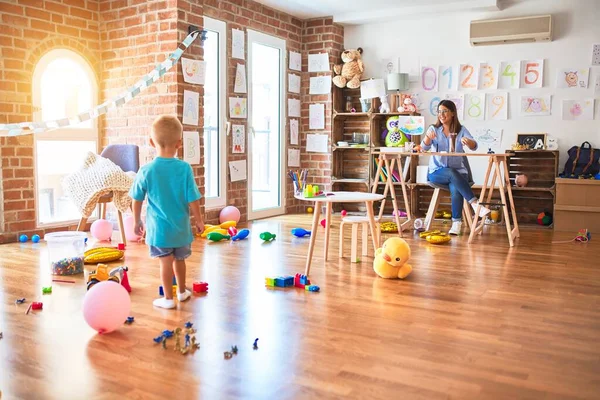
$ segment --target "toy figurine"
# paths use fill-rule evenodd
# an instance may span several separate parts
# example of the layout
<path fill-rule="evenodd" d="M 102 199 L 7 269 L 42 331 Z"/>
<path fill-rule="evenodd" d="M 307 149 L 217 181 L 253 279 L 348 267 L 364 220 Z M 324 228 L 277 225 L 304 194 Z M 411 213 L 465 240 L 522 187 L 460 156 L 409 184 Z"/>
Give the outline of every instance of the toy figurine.
<path fill-rule="evenodd" d="M 229 235 L 224 235 L 218 232 L 210 232 L 207 236 L 208 240 L 215 242 L 217 242 L 223 240 L 228 240 L 232 237 Z"/>
<path fill-rule="evenodd" d="M 275 239 L 276 237 L 276 235 L 269 232 L 264 232 L 260 234 L 260 239 L 264 241 L 271 241 Z"/>
<path fill-rule="evenodd" d="M 232 239 L 233 241 L 242 240 L 246 238 L 247 238 L 250 233 L 251 232 L 247 229 L 241 229 L 243 230 L 239 230 L 236 235 L 232 237 Z"/>
<path fill-rule="evenodd" d="M 309 236 L 311 235 L 311 231 L 308 231 L 302 228 L 293 228 L 291 232 L 294 236 L 299 237 Z"/>

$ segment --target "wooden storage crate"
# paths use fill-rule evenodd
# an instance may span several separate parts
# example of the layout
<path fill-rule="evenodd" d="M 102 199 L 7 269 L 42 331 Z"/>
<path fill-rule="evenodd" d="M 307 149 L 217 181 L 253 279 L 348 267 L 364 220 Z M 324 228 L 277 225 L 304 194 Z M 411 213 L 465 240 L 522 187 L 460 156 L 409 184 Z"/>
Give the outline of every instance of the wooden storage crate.
<path fill-rule="evenodd" d="M 600 181 L 579 179 L 556 178 L 556 200 L 554 216 L 554 229 L 558 231 L 565 231 L 576 232 L 581 229 L 588 229 L 593 232 L 598 232 L 600 229 Z"/>
<path fill-rule="evenodd" d="M 528 180 L 527 188 L 544 188 L 549 189 L 554 187 L 555 179 L 558 173 L 558 163 L 559 151 L 537 150 L 526 150 L 522 151 L 506 150 L 506 153 L 512 154 L 508 159 L 507 165 L 508 167 L 511 185 L 515 187 L 515 176 L 518 174 L 523 174 L 527 176 Z"/>

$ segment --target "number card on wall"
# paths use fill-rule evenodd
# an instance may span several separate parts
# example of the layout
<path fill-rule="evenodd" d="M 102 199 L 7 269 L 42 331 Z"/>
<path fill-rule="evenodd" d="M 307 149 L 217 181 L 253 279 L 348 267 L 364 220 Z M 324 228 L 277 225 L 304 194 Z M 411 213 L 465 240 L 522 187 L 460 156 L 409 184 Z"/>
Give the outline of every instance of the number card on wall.
<path fill-rule="evenodd" d="M 543 59 L 539 60 L 529 60 L 521 62 L 521 88 L 541 88 L 543 85 L 543 68 L 544 60 Z"/>
<path fill-rule="evenodd" d="M 499 92 L 497 93 L 488 93 L 486 97 L 486 120 L 508 120 L 508 92 Z"/>
<path fill-rule="evenodd" d="M 437 72 L 435 67 L 425 66 L 421 66 L 421 82 L 423 90 L 428 91 L 438 91 L 438 79 Z"/>
<path fill-rule="evenodd" d="M 499 75 L 498 79 L 499 83 L 498 85 L 500 89 L 515 89 L 519 88 L 520 78 L 520 62 L 517 61 L 513 62 L 502 62 L 500 65 Z"/>
<path fill-rule="evenodd" d="M 439 67 L 438 80 L 438 90 L 450 90 L 454 91 L 458 89 L 458 73 L 457 68 L 458 67 L 454 66 L 443 65 Z"/>
<path fill-rule="evenodd" d="M 478 85 L 478 89 L 483 90 L 490 89 L 494 89 L 494 90 L 498 88 L 498 66 L 493 64 L 485 63 L 481 63 L 480 66 L 479 80 Z"/>
<path fill-rule="evenodd" d="M 485 104 L 485 93 L 477 93 L 475 94 L 467 94 L 465 97 L 466 102 L 465 111 L 465 120 L 484 120 Z"/>
<path fill-rule="evenodd" d="M 464 118 L 464 93 L 456 93 L 452 94 L 446 94 L 445 97 L 446 100 L 451 100 L 455 105 L 457 109 L 457 115 L 459 119 L 460 120 Z"/>
<path fill-rule="evenodd" d="M 459 90 L 476 90 L 478 85 L 479 77 L 479 68 L 477 68 L 472 64 L 460 64 L 459 85 Z"/>

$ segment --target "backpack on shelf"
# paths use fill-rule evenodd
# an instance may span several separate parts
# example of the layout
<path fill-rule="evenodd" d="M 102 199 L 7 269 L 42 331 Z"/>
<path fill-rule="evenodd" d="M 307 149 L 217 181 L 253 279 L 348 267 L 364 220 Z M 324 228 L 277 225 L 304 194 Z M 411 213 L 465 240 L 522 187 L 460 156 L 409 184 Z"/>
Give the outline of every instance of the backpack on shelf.
<path fill-rule="evenodd" d="M 600 150 L 593 148 L 590 143 L 586 141 L 580 146 L 574 146 L 568 150 L 569 157 L 565 164 L 564 172 L 559 177 L 566 178 L 592 178 L 600 172 L 600 166 L 599 162 L 600 156 Z"/>

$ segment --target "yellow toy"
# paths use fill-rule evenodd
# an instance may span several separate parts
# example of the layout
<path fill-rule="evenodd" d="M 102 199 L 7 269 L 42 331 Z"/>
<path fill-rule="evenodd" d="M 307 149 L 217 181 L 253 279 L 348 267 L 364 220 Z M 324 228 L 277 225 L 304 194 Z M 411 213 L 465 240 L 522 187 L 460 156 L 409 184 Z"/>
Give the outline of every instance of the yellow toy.
<path fill-rule="evenodd" d="M 123 251 L 116 248 L 110 247 L 100 247 L 87 250 L 84 254 L 84 264 L 91 264 L 116 261 L 122 259 L 124 255 Z"/>
<path fill-rule="evenodd" d="M 386 240 L 381 248 L 377 249 L 375 253 L 375 258 L 373 264 L 374 271 L 381 277 L 387 279 L 393 279 L 398 278 L 403 279 L 411 273 L 412 269 L 411 265 L 407 263 L 411 255 L 411 251 L 407 242 L 398 237 L 393 237 Z"/>
<path fill-rule="evenodd" d="M 206 238 L 209 233 L 213 232 L 217 232 L 223 235 L 227 235 L 228 234 L 227 230 L 231 227 L 236 227 L 237 224 L 236 221 L 227 221 L 219 225 L 215 225 L 205 224 L 203 233 L 198 235 L 198 234 L 195 236 L 199 236 L 203 238 Z"/>
<path fill-rule="evenodd" d="M 436 234 L 431 234 L 426 236 L 426 241 L 433 244 L 443 244 L 448 242 L 452 239 L 451 238 L 448 234 L 444 233 L 434 233 Z"/>

